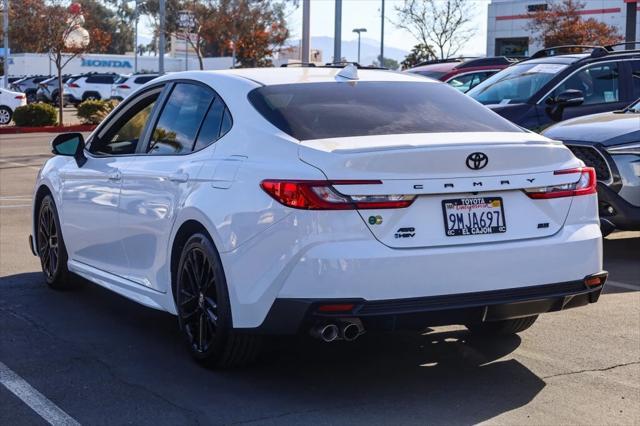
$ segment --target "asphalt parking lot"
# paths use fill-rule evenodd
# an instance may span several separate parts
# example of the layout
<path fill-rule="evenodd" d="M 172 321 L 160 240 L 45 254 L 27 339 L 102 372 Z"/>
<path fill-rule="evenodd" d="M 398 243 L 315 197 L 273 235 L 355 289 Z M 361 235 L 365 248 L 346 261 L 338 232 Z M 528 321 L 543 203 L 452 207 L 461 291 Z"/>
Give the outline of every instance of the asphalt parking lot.
<path fill-rule="evenodd" d="M 178 333 L 175 319 L 170 315 L 142 307 L 88 282 L 74 291 L 56 292 L 47 289 L 40 275 L 38 259 L 32 256 L 26 243 L 29 234 L 31 191 L 38 168 L 50 156 L 48 142 L 53 135 L 34 134 L 13 136 L 0 135 L 0 424 L 45 424 L 45 418 L 66 424 L 242 424 L 463 424 L 487 422 L 493 424 L 640 424 L 640 233 L 619 233 L 605 239 L 605 267 L 610 273 L 610 281 L 598 304 L 541 317 L 533 327 L 517 337 L 489 340 L 472 337 L 460 327 L 437 328 L 425 334 L 367 334 L 352 344 L 322 344 L 305 337 L 272 340 L 260 364 L 241 370 L 209 371 L 191 362 Z"/>

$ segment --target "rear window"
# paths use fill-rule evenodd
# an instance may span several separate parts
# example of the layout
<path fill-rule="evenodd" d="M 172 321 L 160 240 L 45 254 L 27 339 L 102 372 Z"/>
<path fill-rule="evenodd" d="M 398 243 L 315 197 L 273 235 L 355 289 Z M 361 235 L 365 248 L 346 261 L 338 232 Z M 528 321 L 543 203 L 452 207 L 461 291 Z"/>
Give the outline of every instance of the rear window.
<path fill-rule="evenodd" d="M 519 128 L 446 84 L 423 82 L 342 82 L 338 83 L 309 83 L 266 86 L 249 92 L 249 101 L 268 121 L 284 132 L 300 140 L 376 135 L 449 132 L 522 132 Z"/>
<path fill-rule="evenodd" d="M 416 70 L 414 71 L 409 71 L 409 72 L 423 76 L 432 78 L 438 80 L 442 77 L 447 74 L 447 72 L 437 71 Z"/>
<path fill-rule="evenodd" d="M 159 76 L 140 76 L 142 77 L 137 77 L 134 81 L 134 83 L 139 84 L 144 84 L 158 77 Z"/>

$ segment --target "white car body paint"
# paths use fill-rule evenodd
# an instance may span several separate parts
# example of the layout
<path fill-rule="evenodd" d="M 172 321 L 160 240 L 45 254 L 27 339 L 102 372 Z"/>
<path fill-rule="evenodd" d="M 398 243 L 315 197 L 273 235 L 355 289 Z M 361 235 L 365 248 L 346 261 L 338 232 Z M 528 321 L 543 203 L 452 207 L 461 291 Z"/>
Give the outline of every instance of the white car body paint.
<path fill-rule="evenodd" d="M 15 111 L 18 107 L 27 105 L 26 95 L 24 93 L 11 91 L 0 87 L 0 107 L 7 107 L 10 111 L 11 117 Z M 2 121 L 4 117 L 0 117 L 0 124 L 8 124 L 8 122 L 4 123 Z M 3 120 L 6 121 L 6 119 Z"/>
<path fill-rule="evenodd" d="M 216 143 L 190 155 L 157 157 L 136 156 L 98 158 L 88 155 L 88 163 L 80 169 L 71 157 L 55 157 L 46 162 L 38 176 L 35 188 L 47 187 L 55 199 L 69 256 L 69 270 L 144 305 L 176 314 L 171 285 L 171 247 L 181 224 L 195 220 L 206 228 L 219 252 L 228 283 L 234 328 L 252 328 L 260 326 L 277 298 L 360 298 L 371 301 L 487 291 L 578 280 L 602 270 L 602 247 L 595 194 L 547 200 L 533 200 L 525 196 L 521 189 L 572 182 L 576 175 L 554 175 L 554 171 L 584 166 L 561 144 L 532 133 L 492 133 L 488 132 L 409 134 L 299 141 L 270 124 L 247 100 L 248 92 L 263 85 L 341 81 L 336 69 L 290 68 L 177 73 L 154 80 L 153 84 L 180 79 L 197 81 L 213 88 L 220 95 L 233 115 L 233 128 Z M 406 209 L 319 211 L 296 210 L 278 203 L 261 189 L 260 182 L 267 178 L 307 180 L 380 179 L 381 185 L 336 185 L 343 194 L 414 194 L 419 197 Z M 510 232 L 448 239 L 443 235 L 441 200 L 469 195 L 476 190 L 472 183 L 482 182 L 482 195 L 504 197 Z M 360 81 L 413 81 L 425 84 L 442 84 L 409 74 L 359 70 Z M 492 159 L 483 171 L 466 169 L 464 159 L 469 153 L 482 150 Z M 410 225 L 420 230 L 419 238 L 398 241 L 392 238 L 397 227 Z M 367 224 L 367 216 L 383 215 L 385 221 L 378 227 Z M 539 222 L 549 222 L 549 227 L 541 230 L 530 228 Z M 120 172 L 120 180 L 109 179 Z"/>

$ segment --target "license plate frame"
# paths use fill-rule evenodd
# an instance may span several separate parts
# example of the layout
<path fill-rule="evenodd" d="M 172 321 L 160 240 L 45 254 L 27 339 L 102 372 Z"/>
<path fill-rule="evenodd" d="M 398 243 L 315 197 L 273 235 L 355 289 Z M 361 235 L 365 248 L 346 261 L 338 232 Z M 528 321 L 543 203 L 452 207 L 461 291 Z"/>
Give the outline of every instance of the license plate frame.
<path fill-rule="evenodd" d="M 472 197 L 465 197 L 442 200 L 443 223 L 445 235 L 449 237 L 485 235 L 498 234 L 507 232 L 506 220 L 504 210 L 504 203 L 502 197 L 488 196 L 476 196 Z M 456 214 L 452 220 L 450 214 Z M 472 226 L 475 224 L 479 225 L 476 227 Z"/>

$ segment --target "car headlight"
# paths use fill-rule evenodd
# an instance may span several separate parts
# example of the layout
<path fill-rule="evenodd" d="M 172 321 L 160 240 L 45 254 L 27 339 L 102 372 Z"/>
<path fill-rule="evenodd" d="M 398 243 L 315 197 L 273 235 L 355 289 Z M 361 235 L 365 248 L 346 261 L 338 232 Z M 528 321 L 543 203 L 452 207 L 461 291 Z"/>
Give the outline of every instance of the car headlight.
<path fill-rule="evenodd" d="M 632 143 L 611 147 L 606 149 L 607 152 L 613 155 L 622 155 L 629 154 L 640 155 L 640 142 L 632 142 Z"/>

